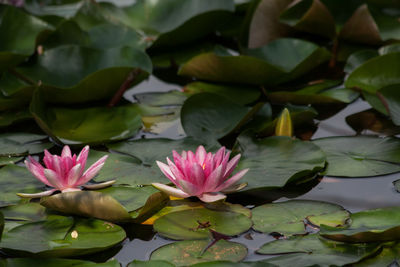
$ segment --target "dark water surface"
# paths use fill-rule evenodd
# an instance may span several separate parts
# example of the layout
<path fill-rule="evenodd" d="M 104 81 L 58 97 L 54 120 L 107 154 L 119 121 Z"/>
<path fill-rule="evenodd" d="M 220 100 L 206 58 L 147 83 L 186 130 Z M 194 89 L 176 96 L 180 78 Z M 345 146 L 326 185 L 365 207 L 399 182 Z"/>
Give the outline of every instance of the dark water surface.
<path fill-rule="evenodd" d="M 306 193 L 295 198 L 298 199 L 304 199 L 326 201 L 340 205 L 351 212 L 355 212 L 367 209 L 381 208 L 385 207 L 398 206 L 400 202 L 400 194 L 396 192 L 393 186 L 392 182 L 400 178 L 400 174 L 392 174 L 390 175 L 381 176 L 370 178 L 347 178 L 323 177 L 319 183 Z M 331 136 L 356 135 L 355 131 L 348 126 L 345 121 L 346 116 L 365 110 L 370 108 L 369 104 L 361 100 L 357 100 L 331 118 L 319 122 L 317 131 L 313 134 L 313 139 Z M 120 263 L 124 266 L 133 260 L 148 260 L 152 251 L 163 245 L 174 242 L 173 241 L 164 239 L 156 234 L 148 241 L 137 238 L 125 241 L 123 247 L 115 257 Z M 265 243 L 274 240 L 274 237 L 251 230 L 238 237 L 231 239 L 231 241 L 238 242 L 245 244 L 249 250 L 248 255 L 245 260 L 250 261 L 255 261 L 271 257 L 257 254 L 254 252 Z M 133 95 L 138 93 L 147 92 L 162 92 L 182 88 L 179 85 L 167 84 L 152 76 L 149 80 L 129 91 L 124 95 L 128 100 L 134 101 Z M 145 134 L 147 138 L 162 137 L 177 138 L 182 135 L 182 130 L 175 125 L 158 136 Z M 287 200 L 290 198 L 282 197 L 276 200 L 278 202 Z M 367 131 L 362 134 L 371 134 Z"/>

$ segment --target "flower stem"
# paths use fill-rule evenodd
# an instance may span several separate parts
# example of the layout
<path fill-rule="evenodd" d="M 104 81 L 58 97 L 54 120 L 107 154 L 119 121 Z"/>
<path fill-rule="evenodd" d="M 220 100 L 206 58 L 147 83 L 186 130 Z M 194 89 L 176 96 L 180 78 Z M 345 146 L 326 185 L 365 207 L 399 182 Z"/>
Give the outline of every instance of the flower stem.
<path fill-rule="evenodd" d="M 112 107 L 116 105 L 121 99 L 124 93 L 133 83 L 138 76 L 142 73 L 141 69 L 137 68 L 135 68 L 129 73 L 126 79 L 122 84 L 118 90 L 114 95 L 111 100 L 108 104 L 108 107 Z"/>

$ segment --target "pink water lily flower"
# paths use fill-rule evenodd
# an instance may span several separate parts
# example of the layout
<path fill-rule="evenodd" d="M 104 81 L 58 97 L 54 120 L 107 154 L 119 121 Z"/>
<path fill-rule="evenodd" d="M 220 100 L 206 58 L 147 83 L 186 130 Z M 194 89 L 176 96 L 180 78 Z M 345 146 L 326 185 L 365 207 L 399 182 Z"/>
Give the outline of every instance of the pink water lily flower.
<path fill-rule="evenodd" d="M 48 186 L 54 188 L 50 190 L 35 194 L 31 194 L 17 193 L 21 197 L 27 197 L 31 198 L 38 197 L 47 196 L 58 190 L 62 192 L 78 191 L 81 190 L 80 186 L 90 189 L 96 189 L 108 186 L 116 181 L 110 181 L 100 184 L 88 185 L 84 185 L 94 177 L 100 170 L 103 166 L 108 156 L 104 156 L 92 165 L 85 171 L 84 171 L 89 151 L 89 146 L 84 147 L 77 157 L 76 154 L 72 155 L 70 149 L 67 145 L 63 148 L 61 156 L 51 154 L 46 150 L 44 151 L 45 155 L 43 159 L 45 166 L 44 167 L 30 156 L 29 160 L 25 160 L 25 164 L 29 171 L 39 180 Z"/>
<path fill-rule="evenodd" d="M 158 189 L 172 196 L 182 198 L 186 198 L 194 195 L 204 202 L 213 202 L 227 198 L 223 193 L 233 192 L 242 189 L 247 184 L 237 184 L 235 183 L 245 175 L 248 169 L 241 170 L 231 177 L 229 177 L 232 173 L 237 165 L 241 156 L 240 153 L 229 161 L 230 153 L 225 151 L 225 147 L 220 148 L 216 154 L 207 153 L 203 146 L 199 146 L 194 154 L 192 151 L 183 151 L 181 155 L 173 151 L 174 164 L 167 156 L 167 161 L 168 165 L 158 161 L 157 164 L 166 177 L 176 186 L 176 188 L 159 183 L 151 184 Z"/>

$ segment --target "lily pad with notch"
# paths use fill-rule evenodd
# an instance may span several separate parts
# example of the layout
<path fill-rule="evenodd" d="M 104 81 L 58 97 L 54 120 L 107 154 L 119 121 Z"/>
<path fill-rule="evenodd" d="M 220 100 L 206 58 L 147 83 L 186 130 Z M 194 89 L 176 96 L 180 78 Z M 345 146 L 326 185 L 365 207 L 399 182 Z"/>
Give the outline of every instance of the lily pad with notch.
<path fill-rule="evenodd" d="M 154 230 L 158 232 L 161 235 L 176 240 L 199 239 L 207 239 L 210 235 L 210 229 L 221 234 L 229 236 L 233 236 L 238 235 L 246 231 L 251 227 L 252 223 L 250 218 L 243 214 L 234 212 L 216 211 L 204 208 L 195 208 L 193 209 L 186 210 L 170 213 L 165 215 L 156 220 L 154 224 Z"/>
<path fill-rule="evenodd" d="M 239 243 L 231 242 L 224 240 L 220 240 L 211 246 L 207 248 L 210 242 L 209 240 L 187 240 L 185 241 L 181 241 L 166 245 L 152 252 L 150 259 L 153 260 L 166 260 L 178 266 L 186 266 L 202 262 L 206 262 L 216 260 L 225 260 L 233 262 L 238 262 L 245 258 L 247 254 L 247 248 L 243 245 Z"/>
<path fill-rule="evenodd" d="M 264 244 L 261 248 L 257 250 L 257 253 L 270 255 L 283 254 L 290 254 L 276 257 L 266 260 L 266 262 L 274 264 L 278 266 L 297 266 L 301 267 L 312 266 L 328 266 L 333 263 L 339 266 L 354 263 L 374 253 L 379 247 L 377 244 L 350 244 L 330 241 L 322 239 L 316 234 L 305 236 L 294 236 L 287 239 L 277 240 Z"/>
<path fill-rule="evenodd" d="M 328 166 L 324 173 L 324 175 L 346 177 L 366 177 L 375 176 L 393 173 L 400 171 L 400 139 L 388 137 L 384 138 L 369 136 L 358 136 L 352 137 L 348 136 L 346 137 L 330 137 L 312 140 L 314 144 L 319 146 L 325 153 L 327 157 Z"/>
<path fill-rule="evenodd" d="M 15 227 L 4 233 L 0 243 L 0 247 L 7 255 L 31 257 L 68 257 L 88 254 L 104 250 L 113 246 L 121 242 L 126 236 L 124 230 L 119 226 L 99 220 L 67 217 L 56 215 L 49 215 L 45 221 L 34 222 L 28 223 Z"/>
<path fill-rule="evenodd" d="M 297 140 L 294 140 L 288 137 L 271 137 L 262 139 L 258 139 L 244 134 L 239 136 L 235 145 L 233 151 L 241 153 L 242 157 L 238 165 L 238 169 L 250 168 L 247 174 L 241 179 L 241 182 L 247 182 L 248 186 L 243 191 L 257 190 L 282 187 L 291 182 L 296 182 L 308 176 L 313 175 L 324 168 L 325 164 L 325 155 L 320 148 L 310 142 Z"/>
<path fill-rule="evenodd" d="M 276 40 L 260 48 L 246 50 L 246 55 L 238 55 L 240 56 L 222 54 L 218 52 L 204 53 L 193 58 L 184 64 L 180 69 L 178 74 L 187 76 L 191 76 L 201 80 L 232 83 L 236 84 L 263 85 L 271 86 L 276 85 L 293 80 L 303 75 L 312 69 L 328 60 L 330 56 L 327 50 L 309 42 L 298 39 L 285 38 Z"/>
<path fill-rule="evenodd" d="M 38 193 L 44 190 L 44 184 L 37 179 L 24 167 L 13 165 L 8 165 L 1 168 L 0 171 L 0 207 L 8 206 L 17 204 L 21 202 L 21 198 L 15 194 L 19 192 L 32 193 Z"/>
<path fill-rule="evenodd" d="M 326 238 L 337 241 L 353 243 L 376 242 L 394 241 L 400 238 L 400 207 L 392 207 L 390 208 L 386 208 L 362 211 L 351 215 L 350 219 L 352 223 L 346 228 L 335 228 L 327 226 L 321 226 L 321 230 L 320 235 Z"/>
<path fill-rule="evenodd" d="M 290 201 L 266 204 L 257 207 L 252 210 L 253 229 L 265 233 L 276 233 L 287 236 L 297 234 L 307 234 L 306 225 L 309 224 L 318 228 L 321 224 L 328 225 L 333 227 L 344 226 L 349 218 L 350 217 L 350 213 L 340 206 L 332 203 L 307 200 L 290 200 Z"/>

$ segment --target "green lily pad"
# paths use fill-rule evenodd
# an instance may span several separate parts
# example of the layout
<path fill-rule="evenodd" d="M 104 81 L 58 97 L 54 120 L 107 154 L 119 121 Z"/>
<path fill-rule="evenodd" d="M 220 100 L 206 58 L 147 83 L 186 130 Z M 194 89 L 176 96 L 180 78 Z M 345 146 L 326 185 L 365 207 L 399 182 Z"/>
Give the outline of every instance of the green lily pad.
<path fill-rule="evenodd" d="M 18 110 L 20 111 L 11 110 L 2 112 L 0 112 L 0 127 L 4 127 L 9 126 L 15 123 L 21 122 L 33 118 L 29 111 L 26 109 L 22 110 Z"/>
<path fill-rule="evenodd" d="M 261 48 L 247 50 L 245 55 L 236 56 L 211 53 L 200 54 L 183 65 L 179 71 L 179 75 L 191 76 L 202 80 L 253 85 L 275 85 L 292 80 L 301 76 L 322 63 L 329 59 L 329 52 L 312 43 L 297 39 L 278 39 Z"/>
<path fill-rule="evenodd" d="M 218 211 L 231 212 L 240 213 L 250 218 L 251 218 L 251 210 L 246 208 L 239 204 L 233 204 L 226 202 L 211 203 L 195 202 L 185 199 L 178 200 L 170 200 L 165 207 L 160 210 L 150 218 L 143 223 L 146 224 L 154 224 L 154 222 L 161 217 L 171 213 L 187 210 L 200 209 L 206 208 L 211 210 Z"/>
<path fill-rule="evenodd" d="M 185 101 L 181 111 L 181 119 L 182 125 L 187 135 L 194 137 L 202 142 L 211 144 L 216 142 L 219 139 L 231 132 L 240 123 L 249 110 L 245 107 L 235 103 L 224 97 L 215 94 L 207 93 L 201 93 L 192 96 Z"/>
<path fill-rule="evenodd" d="M 127 187 L 112 187 L 95 191 L 83 191 L 62 193 L 47 197 L 43 197 L 40 203 L 44 206 L 64 213 L 96 218 L 114 222 L 122 222 L 145 220 L 160 209 L 166 201 L 167 197 L 162 194 L 152 187 L 141 187 L 137 188 Z"/>
<path fill-rule="evenodd" d="M 359 88 L 373 94 L 384 87 L 394 84 L 400 84 L 400 53 L 398 52 L 396 53 L 392 53 L 373 58 L 369 60 L 351 72 L 346 81 L 344 85 L 348 88 Z"/>
<path fill-rule="evenodd" d="M 21 198 L 16 195 L 16 193 L 38 193 L 45 190 L 45 185 L 36 178 L 24 167 L 13 165 L 8 165 L 1 168 L 0 171 L 0 207 L 16 204 L 20 202 Z"/>
<path fill-rule="evenodd" d="M 54 146 L 49 142 L 41 142 L 45 139 L 47 139 L 47 135 L 42 135 L 27 133 L 5 133 L 0 135 L 0 157 L 16 157 L 31 154 L 35 154 L 43 152 L 44 149 L 48 149 Z"/>
<path fill-rule="evenodd" d="M 44 93 L 44 97 L 47 102 L 58 103 L 80 103 L 106 99 L 110 99 L 126 79 L 128 75 L 134 68 L 138 68 L 142 70 L 141 74 L 137 76 L 133 84 L 136 84 L 143 80 L 152 69 L 149 57 L 143 52 L 137 49 L 129 47 L 119 47 L 101 50 L 93 48 L 74 45 L 64 45 L 51 49 L 45 50 L 42 55 L 39 55 L 37 63 L 27 66 L 18 68 L 17 71 L 35 82 L 41 81 L 41 89 Z M 58 63 L 63 61 L 63 65 Z"/>
<path fill-rule="evenodd" d="M 354 263 L 374 252 L 377 248 L 376 244 L 367 245 L 365 244 L 355 244 L 357 245 L 329 241 L 320 239 L 317 235 L 313 235 L 293 237 L 286 240 L 277 240 L 265 244 L 256 252 L 262 254 L 291 254 L 289 255 L 279 256 L 265 261 L 280 266 L 297 266 L 301 267 L 312 266 L 332 266 L 332 264 L 339 266 Z"/>
<path fill-rule="evenodd" d="M 167 139 L 166 138 L 148 139 L 137 140 L 120 142 L 120 143 L 107 144 L 107 147 L 112 150 L 117 152 L 124 153 L 139 159 L 145 165 L 150 166 L 155 165 L 156 160 L 165 161 L 166 157 L 172 157 L 172 150 L 176 150 L 179 154 L 180 152 L 189 150 L 194 152 L 198 146 L 202 144 L 201 142 L 189 137 L 177 140 Z M 214 152 L 216 147 L 205 147 Z M 154 182 L 152 178 L 148 181 Z"/>
<path fill-rule="evenodd" d="M 400 97 L 399 91 L 400 93 L 400 84 L 395 84 L 397 85 L 393 85 L 382 88 L 379 92 L 384 100 L 380 100 L 385 102 L 385 103 L 391 118 L 394 124 L 398 126 L 400 125 L 400 107 L 399 103 Z"/>
<path fill-rule="evenodd" d="M 11 165 L 9 164 L 14 164 L 19 161 L 20 161 L 25 157 L 12 157 L 4 156 L 0 156 L 0 166 Z"/>
<path fill-rule="evenodd" d="M 323 168 L 325 164 L 325 155 L 319 148 L 310 142 L 295 140 L 288 137 L 271 137 L 259 140 L 243 135 L 238 137 L 234 150 L 240 152 L 242 156 L 237 168 L 240 169 L 250 168 L 247 174 L 241 179 L 241 182 L 247 182 L 248 186 L 243 190 L 249 190 L 267 188 L 282 187 L 288 183 L 293 182 L 317 172 Z"/>
<path fill-rule="evenodd" d="M 265 233 L 278 233 L 282 235 L 304 234 L 307 233 L 306 228 L 305 221 L 318 227 L 322 224 L 334 227 L 343 226 L 349 218 L 350 214 L 340 206 L 332 203 L 307 200 L 292 200 L 284 202 L 267 204 L 257 207 L 252 210 L 252 218 L 254 223 L 253 228 L 258 231 Z"/>
<path fill-rule="evenodd" d="M 2 34 L 0 44 L 0 72 L 13 67 L 22 62 L 27 57 L 34 53 L 35 49 L 35 44 L 37 36 L 42 32 L 52 28 L 47 23 L 37 18 L 26 13 L 18 8 L 6 5 L 0 5 L 0 31 Z"/>
<path fill-rule="evenodd" d="M 47 216 L 46 208 L 37 203 L 31 202 L 33 203 L 28 203 L 24 204 L 9 206 L 1 208 L 0 210 L 3 214 L 5 219 L 8 220 L 22 221 L 31 222 L 36 222 L 45 220 Z"/>
<path fill-rule="evenodd" d="M 14 255 L 44 257 L 65 257 L 82 255 L 92 253 L 106 249 L 119 243 L 125 238 L 125 232 L 121 227 L 103 221 L 92 219 L 81 219 L 54 215 L 50 215 L 46 221 L 27 223 L 14 228 L 4 233 L 1 241 L 0 246 L 7 254 Z"/>
<path fill-rule="evenodd" d="M 91 150 L 88 159 L 87 164 L 93 164 L 100 158 L 105 155 L 108 155 L 106 163 L 98 174 L 93 180 L 97 182 L 102 182 L 110 180 L 116 180 L 116 184 L 121 185 L 140 186 L 145 185 L 149 185 L 154 182 L 165 183 L 170 183 L 168 181 L 156 165 L 150 167 L 142 165 L 139 159 L 130 156 L 112 153 L 109 153 Z"/>
<path fill-rule="evenodd" d="M 400 171 L 400 159 L 398 151 L 400 151 L 400 143 L 398 139 L 394 138 L 383 138 L 367 136 L 359 136 L 355 137 L 330 137 L 313 140 L 313 143 L 319 146 L 326 153 L 328 165 L 325 174 L 330 176 L 353 177 L 367 177 L 388 174 L 398 172 Z"/>
<path fill-rule="evenodd" d="M 129 267 L 175 267 L 175 265 L 167 261 L 161 260 L 157 260 L 143 261 L 135 260 L 126 265 Z"/>
<path fill-rule="evenodd" d="M 225 97 L 233 102 L 243 105 L 249 104 L 255 101 L 260 97 L 261 93 L 259 89 L 255 87 L 246 86 L 223 85 L 201 82 L 194 82 L 185 86 L 183 89 L 185 93 L 192 94 L 205 92 L 212 93 Z"/>
<path fill-rule="evenodd" d="M 134 28 L 138 28 L 143 30 L 155 40 L 152 47 L 168 46 L 168 47 L 189 42 L 200 38 L 216 30 L 217 27 L 223 23 L 226 16 L 229 16 L 234 9 L 234 3 L 230 0 L 215 1 L 209 0 L 199 2 L 195 0 L 170 0 L 158 2 L 154 2 L 147 0 L 139 1 L 124 9 L 124 16 L 118 18 L 124 23 Z M 170 12 L 165 12 L 166 9 Z"/>
<path fill-rule="evenodd" d="M 400 243 L 390 243 L 382 245 L 382 250 L 381 250 L 379 254 L 371 258 L 368 258 L 360 262 L 355 264 L 354 266 L 359 267 L 370 267 L 391 266 L 395 266 L 400 264 L 399 256 L 400 254 Z"/>
<path fill-rule="evenodd" d="M 37 266 L 46 267 L 51 267 L 55 266 L 62 267 L 93 267 L 97 266 L 102 267 L 119 267 L 120 265 L 117 260 L 112 260 L 102 263 L 81 260 L 71 259 L 46 259 L 24 258 L 7 258 L 9 259 L 0 260 L 0 266 L 3 262 L 5 265 L 3 266 L 12 267 Z"/>
<path fill-rule="evenodd" d="M 30 13 L 34 14 L 38 16 L 57 16 L 65 18 L 68 18 L 74 15 L 81 6 L 84 3 L 78 0 L 61 1 L 63 2 L 55 1 L 48 1 L 45 5 L 41 5 L 37 0 L 25 0 L 24 3 L 24 8 Z"/>
<path fill-rule="evenodd" d="M 190 266 L 197 267 L 277 267 L 277 265 L 269 263 L 264 260 L 265 261 L 258 261 L 244 262 L 240 262 L 220 261 L 211 261 L 202 263 L 198 263 Z"/>
<path fill-rule="evenodd" d="M 166 260 L 178 266 L 186 266 L 202 262 L 206 262 L 216 260 L 227 260 L 233 262 L 238 262 L 247 256 L 247 249 L 243 244 L 231 242 L 224 240 L 220 240 L 210 247 L 203 251 L 208 245 L 211 242 L 207 240 L 187 240 L 173 243 L 162 247 L 152 252 L 150 259 L 153 260 Z"/>
<path fill-rule="evenodd" d="M 349 89 L 345 88 L 331 88 L 338 85 L 342 82 L 340 81 L 328 80 L 321 83 L 313 85 L 308 86 L 299 90 L 293 92 L 287 91 L 280 91 L 268 93 L 268 97 L 272 102 L 277 103 L 289 103 L 298 105 L 313 104 L 319 105 L 322 104 L 349 103 L 355 100 L 359 95 L 359 93 Z"/>
<path fill-rule="evenodd" d="M 350 73 L 352 72 L 367 61 L 378 56 L 380 56 L 379 55 L 378 51 L 370 49 L 371 50 L 364 50 L 358 51 L 350 55 L 348 59 L 344 68 L 345 73 Z"/>
<path fill-rule="evenodd" d="M 326 238 L 338 241 L 356 243 L 386 241 L 398 240 L 400 237 L 400 207 L 394 207 L 392 208 L 386 208 L 362 211 L 351 215 L 351 223 L 349 227 L 345 228 L 333 228 L 326 226 L 322 226 L 321 229 L 320 235 Z"/>
<path fill-rule="evenodd" d="M 118 140 L 125 139 L 132 136 L 138 131 L 141 126 L 141 120 L 140 118 L 141 110 L 139 106 L 134 104 L 110 108 L 104 107 L 75 108 L 47 107 L 43 100 L 41 91 L 35 91 L 31 105 L 30 110 L 36 121 L 42 129 L 56 140 L 59 140 L 66 144 L 85 144 L 89 143 L 93 144 Z"/>
<path fill-rule="evenodd" d="M 176 240 L 197 239 L 207 239 L 210 235 L 210 229 L 222 234 L 231 236 L 238 235 L 248 230 L 252 224 L 251 220 L 246 216 L 242 214 L 233 212 L 215 211 L 207 209 L 192 209 L 166 214 L 154 222 L 154 230 L 163 236 Z"/>

